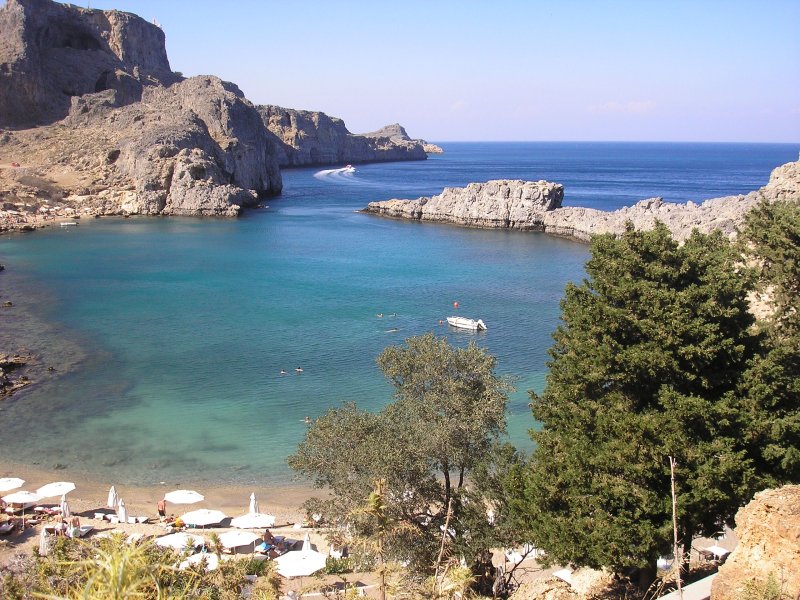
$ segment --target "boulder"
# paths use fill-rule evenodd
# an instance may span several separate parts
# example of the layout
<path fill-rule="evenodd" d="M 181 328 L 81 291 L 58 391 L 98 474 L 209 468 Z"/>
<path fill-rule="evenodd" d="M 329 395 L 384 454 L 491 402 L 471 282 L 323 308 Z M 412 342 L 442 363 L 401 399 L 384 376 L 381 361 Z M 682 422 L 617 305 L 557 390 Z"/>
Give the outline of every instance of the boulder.
<path fill-rule="evenodd" d="M 711 600 L 738 600 L 742 598 L 800 598 L 800 485 L 789 485 L 778 489 L 768 490 L 758 493 L 748 505 L 740 509 L 736 516 L 736 534 L 739 540 L 736 548 L 721 567 L 712 584 Z"/>

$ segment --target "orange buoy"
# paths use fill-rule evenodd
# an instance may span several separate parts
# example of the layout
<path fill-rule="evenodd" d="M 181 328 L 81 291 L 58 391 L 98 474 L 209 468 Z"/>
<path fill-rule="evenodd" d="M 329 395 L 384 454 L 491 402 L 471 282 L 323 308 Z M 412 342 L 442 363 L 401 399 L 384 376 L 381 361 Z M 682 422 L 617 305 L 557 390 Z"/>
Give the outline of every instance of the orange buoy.
<path fill-rule="evenodd" d="M 459 306 L 459 304 L 456 300 L 453 304 L 454 308 L 456 308 L 456 310 Z"/>

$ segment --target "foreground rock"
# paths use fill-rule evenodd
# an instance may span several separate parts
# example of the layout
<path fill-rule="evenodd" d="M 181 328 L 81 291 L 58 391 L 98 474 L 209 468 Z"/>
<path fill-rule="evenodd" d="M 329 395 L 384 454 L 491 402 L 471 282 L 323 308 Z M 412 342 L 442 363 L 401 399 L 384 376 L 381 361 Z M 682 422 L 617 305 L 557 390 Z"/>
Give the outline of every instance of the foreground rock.
<path fill-rule="evenodd" d="M 343 120 L 318 112 L 291 109 L 270 105 L 257 107 L 264 124 L 272 136 L 275 155 L 280 166 L 287 167 L 341 165 L 351 163 L 409 160 L 425 160 L 427 156 L 423 140 L 412 140 L 401 126 L 393 125 L 373 133 L 358 135 L 349 132 Z"/>
<path fill-rule="evenodd" d="M 26 367 L 34 361 L 33 355 L 16 353 L 14 354 L 0 354 L 0 399 L 10 395 L 32 382 L 26 374 Z"/>
<path fill-rule="evenodd" d="M 712 585 L 712 600 L 738 600 L 742 598 L 795 598 L 800 596 L 800 486 L 792 485 L 758 493 L 748 505 L 740 509 L 736 517 L 736 534 L 739 539 L 739 544 L 720 570 Z"/>
<path fill-rule="evenodd" d="M 412 200 L 391 200 L 369 203 L 364 212 L 390 217 L 456 224 L 464 226 L 542 231 L 586 241 L 594 234 L 607 233 L 621 235 L 629 221 L 638 229 L 651 229 L 657 221 L 664 222 L 678 240 L 686 239 L 694 228 L 704 232 L 719 230 L 732 237 L 748 211 L 763 198 L 771 202 L 781 199 L 800 202 L 800 162 L 792 162 L 773 170 L 768 185 L 746 195 L 710 199 L 700 204 L 692 202 L 681 204 L 665 202 L 660 198 L 645 199 L 633 206 L 610 212 L 578 207 L 562 207 L 563 185 L 543 181 L 500 180 L 470 184 L 464 188 L 446 188 L 440 195 Z"/>

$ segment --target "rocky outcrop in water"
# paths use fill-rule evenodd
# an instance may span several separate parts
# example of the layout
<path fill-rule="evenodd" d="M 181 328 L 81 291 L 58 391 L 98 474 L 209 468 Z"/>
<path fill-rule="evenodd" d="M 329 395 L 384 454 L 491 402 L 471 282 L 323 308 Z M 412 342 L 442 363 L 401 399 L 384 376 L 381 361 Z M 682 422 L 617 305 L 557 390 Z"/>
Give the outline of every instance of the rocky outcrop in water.
<path fill-rule="evenodd" d="M 763 198 L 769 201 L 784 199 L 800 202 L 800 162 L 792 162 L 773 170 L 768 184 L 759 190 L 743 195 L 711 199 L 699 204 L 692 202 L 681 204 L 665 202 L 660 198 L 644 199 L 633 206 L 613 211 L 574 207 L 562 207 L 563 189 L 561 185 L 544 181 L 534 182 L 501 180 L 470 184 L 464 188 L 446 188 L 440 195 L 409 200 L 390 200 L 369 203 L 364 212 L 390 217 L 449 223 L 465 226 L 543 231 L 586 241 L 594 234 L 604 233 L 621 234 L 629 221 L 638 229 L 651 229 L 657 221 L 664 222 L 678 240 L 686 239 L 694 228 L 704 232 L 720 230 L 730 236 L 734 235 L 745 214 Z"/>
<path fill-rule="evenodd" d="M 370 203 L 366 211 L 390 217 L 415 219 L 425 221 L 453 223 L 470 227 L 505 228 L 528 230 L 541 230 L 543 214 L 560 206 L 563 198 L 563 186 L 545 181 L 529 182 L 518 180 L 496 180 L 483 183 L 472 183 L 464 188 L 445 188 L 440 195 L 412 200 L 394 200 Z"/>
<path fill-rule="evenodd" d="M 270 105 L 258 106 L 264 124 L 273 136 L 274 152 L 280 166 L 290 167 L 338 165 L 352 163 L 410 160 L 424 160 L 427 156 L 421 140 L 412 140 L 398 124 L 370 134 L 358 135 L 349 132 L 343 120 L 318 112 L 291 109 Z M 396 131 L 396 127 L 401 128 L 402 136 Z"/>
<path fill-rule="evenodd" d="M 0 13 L 0 126 L 15 126 L 51 123 L 66 116 L 70 108 L 72 97 L 108 90 L 115 90 L 115 102 L 120 105 L 138 100 L 144 87 L 151 85 L 167 85 L 178 79 L 171 71 L 165 48 L 163 30 L 132 14 L 116 11 L 91 10 L 44 0 L 8 0 Z"/>
<path fill-rule="evenodd" d="M 721 567 L 712 585 L 711 600 L 738 600 L 742 598 L 795 598 L 800 596 L 800 485 L 790 485 L 778 489 L 768 490 L 758 493 L 748 505 L 740 509 L 736 516 L 736 534 L 739 540 L 737 547 Z"/>

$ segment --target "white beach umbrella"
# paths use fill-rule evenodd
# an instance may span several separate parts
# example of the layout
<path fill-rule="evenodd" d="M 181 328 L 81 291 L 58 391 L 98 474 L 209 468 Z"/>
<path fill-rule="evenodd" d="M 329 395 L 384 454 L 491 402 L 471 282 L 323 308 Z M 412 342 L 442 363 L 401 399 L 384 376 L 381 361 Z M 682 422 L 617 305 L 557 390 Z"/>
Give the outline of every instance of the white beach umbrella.
<path fill-rule="evenodd" d="M 62 495 L 60 503 L 61 514 L 65 519 L 70 517 L 71 514 L 69 505 L 66 498 L 66 495 Z"/>
<path fill-rule="evenodd" d="M 182 532 L 172 534 L 160 537 L 155 540 L 156 545 L 163 547 L 168 547 L 180 550 L 187 548 L 192 548 L 205 544 L 205 539 L 200 536 Z"/>
<path fill-rule="evenodd" d="M 108 494 L 107 503 L 108 508 L 116 509 L 119 499 L 115 486 L 112 485 L 109 490 Z"/>
<path fill-rule="evenodd" d="M 23 525 L 24 521 L 25 505 L 29 503 L 37 503 L 42 497 L 35 493 L 27 491 L 18 491 L 2 497 L 4 501 L 10 504 L 22 504 L 22 511 Z"/>
<path fill-rule="evenodd" d="M 39 556 L 47 556 L 50 550 L 49 535 L 45 528 L 42 528 L 39 538 Z"/>
<path fill-rule="evenodd" d="M 0 478 L 0 492 L 10 491 L 11 490 L 16 489 L 24 485 L 25 481 L 18 478 L 14 478 L 7 477 L 3 478 Z"/>
<path fill-rule="evenodd" d="M 278 573 L 284 577 L 288 578 L 295 577 L 304 577 L 312 574 L 322 569 L 326 566 L 326 555 L 316 551 L 311 548 L 309 533 L 307 533 L 304 541 L 302 550 L 289 552 L 274 559 L 278 569 Z"/>
<path fill-rule="evenodd" d="M 179 569 L 183 570 L 194 564 L 205 563 L 205 571 L 212 571 L 218 568 L 219 562 L 219 557 L 215 554 L 211 553 L 201 552 L 202 553 L 195 554 L 189 557 L 180 563 Z"/>
<path fill-rule="evenodd" d="M 234 527 L 242 529 L 258 529 L 272 527 L 275 525 L 275 517 L 271 515 L 255 512 L 257 513 L 248 513 L 239 517 L 232 519 L 231 524 Z"/>
<path fill-rule="evenodd" d="M 37 502 L 41 500 L 41 496 L 33 492 L 25 491 L 17 491 L 2 497 L 5 502 L 12 504 L 23 504 Z"/>
<path fill-rule="evenodd" d="M 174 504 L 192 504 L 204 500 L 204 496 L 193 490 L 176 490 L 165 494 L 164 498 L 165 500 Z"/>
<path fill-rule="evenodd" d="M 259 506 L 254 492 L 252 492 L 250 496 L 249 510 L 247 511 L 250 513 L 259 513 Z"/>
<path fill-rule="evenodd" d="M 187 526 L 191 525 L 204 527 L 205 525 L 218 524 L 227 517 L 221 510 L 199 509 L 186 513 L 180 517 L 181 519 Z"/>
<path fill-rule="evenodd" d="M 62 481 L 60 482 L 55 482 L 47 484 L 37 489 L 36 493 L 45 498 L 49 497 L 62 496 L 69 492 L 75 490 L 75 483 Z"/>
<path fill-rule="evenodd" d="M 118 502 L 117 515 L 119 523 L 127 523 L 128 517 L 127 510 L 124 501 L 120 498 Z"/>
<path fill-rule="evenodd" d="M 235 548 L 251 544 L 260 539 L 259 535 L 252 532 L 242 531 L 229 531 L 219 535 L 220 543 L 227 548 Z"/>

